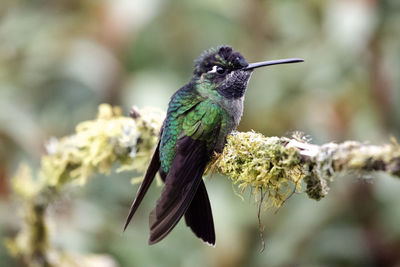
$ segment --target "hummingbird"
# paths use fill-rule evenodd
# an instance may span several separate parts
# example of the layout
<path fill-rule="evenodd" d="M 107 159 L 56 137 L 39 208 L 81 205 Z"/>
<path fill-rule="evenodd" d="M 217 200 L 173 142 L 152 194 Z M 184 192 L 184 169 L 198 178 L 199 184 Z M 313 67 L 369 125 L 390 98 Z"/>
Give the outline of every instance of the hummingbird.
<path fill-rule="evenodd" d="M 140 187 L 132 204 L 124 226 L 125 231 L 155 177 L 158 172 L 165 185 L 157 202 L 149 217 L 150 232 L 149 245 L 159 242 L 169 234 L 184 215 L 186 224 L 193 232 L 199 238 L 210 245 L 215 245 L 215 232 L 212 211 L 208 195 L 202 177 L 206 167 L 215 152 L 221 153 L 225 144 L 227 135 L 236 129 L 242 116 L 244 97 L 250 77 L 254 69 L 272 65 L 301 62 L 305 60 L 296 58 L 275 60 L 259 62 L 249 64 L 239 52 L 234 52 L 231 46 L 221 46 L 204 51 L 195 62 L 192 79 L 185 85 L 173 94 L 169 103 L 166 117 L 160 131 L 159 140 Z"/>

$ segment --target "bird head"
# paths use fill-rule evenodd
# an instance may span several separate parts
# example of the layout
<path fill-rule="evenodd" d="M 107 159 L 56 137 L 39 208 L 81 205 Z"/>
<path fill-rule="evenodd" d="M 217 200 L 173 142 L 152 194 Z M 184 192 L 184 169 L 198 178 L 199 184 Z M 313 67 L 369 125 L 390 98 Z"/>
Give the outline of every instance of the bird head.
<path fill-rule="evenodd" d="M 203 52 L 195 62 L 194 77 L 200 83 L 208 85 L 218 91 L 219 94 L 229 99 L 241 98 L 245 93 L 249 79 L 254 69 L 265 66 L 280 64 L 302 62 L 302 59 L 289 59 L 266 61 L 249 64 L 242 55 L 238 52 L 233 51 L 232 47 L 228 46 L 220 46 L 216 48 L 212 48 Z"/>

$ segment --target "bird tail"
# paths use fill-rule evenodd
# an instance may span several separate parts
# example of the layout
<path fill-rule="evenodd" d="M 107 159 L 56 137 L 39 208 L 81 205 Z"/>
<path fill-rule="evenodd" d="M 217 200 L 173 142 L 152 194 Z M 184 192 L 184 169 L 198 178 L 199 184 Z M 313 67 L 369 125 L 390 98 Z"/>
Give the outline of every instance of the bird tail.
<path fill-rule="evenodd" d="M 150 232 L 149 245 L 154 244 L 160 241 L 171 232 L 181 218 L 188 210 L 191 205 L 193 205 L 188 214 L 189 227 L 193 228 L 196 235 L 200 235 L 205 231 L 200 224 L 205 217 L 204 212 L 210 219 L 211 210 L 209 207 L 208 195 L 204 195 L 205 189 L 202 179 L 203 173 L 209 159 L 206 143 L 200 140 L 195 140 L 187 136 L 178 140 L 176 154 L 173 160 L 170 170 L 165 178 L 165 185 L 156 206 L 150 214 Z M 213 243 L 213 238 L 214 230 L 211 234 L 207 233 L 203 239 Z M 199 194 L 194 203 L 193 200 L 198 193 Z M 205 224 L 210 226 L 210 221 Z M 201 191 L 198 190 L 201 183 Z"/>
<path fill-rule="evenodd" d="M 203 181 L 201 181 L 196 193 L 190 205 L 185 214 L 185 221 L 187 226 L 190 227 L 194 234 L 210 245 L 215 245 L 215 233 L 212 212 L 208 196 L 205 185 Z"/>
<path fill-rule="evenodd" d="M 186 224 L 189 228 L 190 227 L 194 234 L 199 238 L 210 245 L 215 245 L 215 231 L 212 212 L 210 203 L 209 199 L 204 182 L 201 181 L 194 197 L 184 215 Z M 166 178 L 167 174 L 160 169 L 159 173 L 162 180 L 164 183 Z"/>

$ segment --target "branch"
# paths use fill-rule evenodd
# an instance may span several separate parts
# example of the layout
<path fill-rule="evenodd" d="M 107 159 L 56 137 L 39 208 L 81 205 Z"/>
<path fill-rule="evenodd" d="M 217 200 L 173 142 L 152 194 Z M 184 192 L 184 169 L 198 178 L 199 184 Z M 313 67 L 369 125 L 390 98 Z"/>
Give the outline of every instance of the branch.
<path fill-rule="evenodd" d="M 85 185 L 86 181 L 98 173 L 109 174 L 113 164 L 119 164 L 117 172 L 137 170 L 144 171 L 148 164 L 153 148 L 156 144 L 165 113 L 154 109 L 132 110 L 131 117 L 122 117 L 120 109 L 104 104 L 99 106 L 99 113 L 95 120 L 82 122 L 76 128 L 76 134 L 59 139 L 52 138 L 46 146 L 47 154 L 41 158 L 41 167 L 35 180 L 28 166 L 22 165 L 13 179 L 13 189 L 21 201 L 24 223 L 22 229 L 14 240 L 6 240 L 10 253 L 22 260 L 26 266 L 58 266 L 63 261 L 73 262 L 72 258 L 60 253 L 50 244 L 46 213 L 47 207 L 63 194 L 64 186 L 68 184 Z M 300 133 L 295 133 L 291 138 L 283 137 L 266 137 L 255 132 L 235 133 L 227 137 L 227 143 L 222 153 L 214 157 L 208 167 L 211 172 L 215 170 L 227 176 L 243 190 L 250 187 L 256 199 L 259 193 L 267 195 L 265 202 L 266 206 L 280 207 L 294 191 L 303 192 L 302 184 L 306 185 L 305 191 L 311 199 L 319 200 L 328 193 L 330 182 L 336 173 L 347 171 L 362 173 L 368 173 L 374 171 L 383 171 L 398 177 L 400 176 L 400 146 L 394 141 L 389 145 L 373 146 L 351 141 L 340 144 L 329 143 L 321 146 L 313 145 Z M 76 260 L 75 265 L 79 266 Z"/>

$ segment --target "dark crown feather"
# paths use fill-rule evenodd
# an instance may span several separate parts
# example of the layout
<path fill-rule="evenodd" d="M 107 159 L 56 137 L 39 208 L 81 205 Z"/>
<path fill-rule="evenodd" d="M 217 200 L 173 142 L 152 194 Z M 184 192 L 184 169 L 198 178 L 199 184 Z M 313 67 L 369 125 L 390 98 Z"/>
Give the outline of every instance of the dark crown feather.
<path fill-rule="evenodd" d="M 228 46 L 217 46 L 219 47 L 212 48 L 204 51 L 195 62 L 194 74 L 198 76 L 212 69 L 213 66 L 216 65 L 231 69 L 231 70 L 238 69 L 242 68 L 247 66 L 248 64 L 242 55 L 238 52 L 233 51 L 232 47 Z"/>

